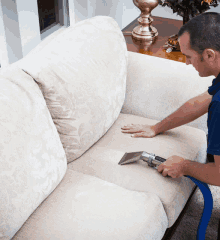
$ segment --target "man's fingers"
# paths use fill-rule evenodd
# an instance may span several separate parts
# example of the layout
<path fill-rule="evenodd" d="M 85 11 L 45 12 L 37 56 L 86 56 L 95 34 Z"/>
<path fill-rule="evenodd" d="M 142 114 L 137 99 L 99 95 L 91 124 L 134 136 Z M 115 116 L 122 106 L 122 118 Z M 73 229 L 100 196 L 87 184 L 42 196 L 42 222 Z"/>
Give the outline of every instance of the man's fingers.
<path fill-rule="evenodd" d="M 122 130 L 123 133 L 136 133 L 141 132 L 141 130 L 135 129 L 130 129 L 128 130 Z"/>
<path fill-rule="evenodd" d="M 132 129 L 129 127 L 125 127 L 121 128 L 122 130 L 123 131 L 127 131 Z"/>
<path fill-rule="evenodd" d="M 123 129 L 129 129 L 135 126 L 132 125 L 127 125 L 123 127 L 120 128 Z"/>
<path fill-rule="evenodd" d="M 135 125 L 133 124 L 128 124 L 123 127 L 129 127 Z"/>
<path fill-rule="evenodd" d="M 162 175 L 165 177 L 170 175 L 168 175 L 168 170 L 167 169 L 163 169 Z"/>
<path fill-rule="evenodd" d="M 146 137 L 144 132 L 140 132 L 138 133 L 132 134 L 131 137 Z"/>
<path fill-rule="evenodd" d="M 125 127 L 133 126 L 135 124 L 127 124 L 129 125 L 125 125 Z"/>

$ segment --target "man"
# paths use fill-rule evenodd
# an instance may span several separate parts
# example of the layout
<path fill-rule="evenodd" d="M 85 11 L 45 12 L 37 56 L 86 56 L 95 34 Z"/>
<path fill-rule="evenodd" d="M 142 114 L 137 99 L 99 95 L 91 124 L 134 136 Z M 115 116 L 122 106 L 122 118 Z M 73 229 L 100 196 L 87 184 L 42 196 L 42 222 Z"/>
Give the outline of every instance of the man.
<path fill-rule="evenodd" d="M 122 133 L 133 133 L 132 137 L 143 137 L 150 138 L 155 136 L 158 134 L 190 122 L 198 118 L 208 112 L 208 119 L 207 123 L 208 129 L 208 143 L 207 154 L 213 157 L 213 162 L 205 164 L 198 163 L 178 156 L 170 156 L 165 163 L 161 164 L 158 168 L 158 172 L 162 173 L 164 177 L 168 175 L 173 178 L 177 178 L 187 174 L 203 182 L 213 185 L 220 186 L 220 14 L 213 12 L 208 12 L 199 15 L 193 18 L 180 28 L 178 36 L 181 51 L 186 57 L 186 65 L 192 64 L 198 72 L 201 77 L 215 76 L 216 77 L 207 91 L 200 95 L 189 100 L 172 114 L 155 125 L 135 125 L 133 124 L 122 127 Z"/>

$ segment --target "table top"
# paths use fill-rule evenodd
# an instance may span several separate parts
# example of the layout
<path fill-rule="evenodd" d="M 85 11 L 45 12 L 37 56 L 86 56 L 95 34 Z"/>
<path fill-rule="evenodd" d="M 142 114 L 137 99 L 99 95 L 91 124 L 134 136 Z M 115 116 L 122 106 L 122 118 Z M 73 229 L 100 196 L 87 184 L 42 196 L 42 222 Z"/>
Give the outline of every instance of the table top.
<path fill-rule="evenodd" d="M 186 57 L 180 52 L 182 51 L 173 51 L 169 53 L 167 53 L 165 48 L 163 47 L 167 41 L 170 36 L 173 35 L 178 34 L 179 29 L 180 29 L 183 24 L 183 21 L 153 16 L 152 15 L 153 21 L 151 25 L 156 28 L 158 32 L 158 36 L 154 43 L 152 43 L 150 47 L 147 48 L 143 46 L 143 42 L 139 41 L 134 41 L 134 39 L 132 39 L 131 33 L 134 28 L 135 27 L 139 25 L 138 21 L 136 20 L 140 17 L 138 17 L 122 30 L 123 33 L 127 44 L 127 48 L 129 52 L 130 51 L 154 56 L 168 59 L 181 62 L 186 62 Z"/>

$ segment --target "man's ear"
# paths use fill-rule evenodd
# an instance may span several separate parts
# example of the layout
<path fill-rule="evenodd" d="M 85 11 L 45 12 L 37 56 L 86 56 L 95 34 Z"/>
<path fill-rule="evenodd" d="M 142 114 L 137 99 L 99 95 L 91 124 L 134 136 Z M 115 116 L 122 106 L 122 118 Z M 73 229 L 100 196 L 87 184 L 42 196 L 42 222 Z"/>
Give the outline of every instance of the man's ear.
<path fill-rule="evenodd" d="M 210 61 L 214 62 L 217 56 L 216 52 L 212 49 L 205 49 L 202 55 L 204 59 L 208 60 L 206 61 Z"/>

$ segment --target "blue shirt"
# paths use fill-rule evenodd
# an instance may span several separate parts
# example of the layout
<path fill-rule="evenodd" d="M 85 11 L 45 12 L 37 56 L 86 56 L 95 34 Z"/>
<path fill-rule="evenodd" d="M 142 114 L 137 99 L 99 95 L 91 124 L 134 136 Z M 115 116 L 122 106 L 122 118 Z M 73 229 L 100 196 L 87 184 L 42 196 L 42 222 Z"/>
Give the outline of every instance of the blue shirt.
<path fill-rule="evenodd" d="M 217 77 L 212 81 L 212 85 L 208 88 L 208 93 L 213 96 L 210 104 L 208 110 L 208 117 L 207 121 L 208 133 L 208 142 L 207 153 L 213 155 L 220 155 L 220 72 Z"/>

